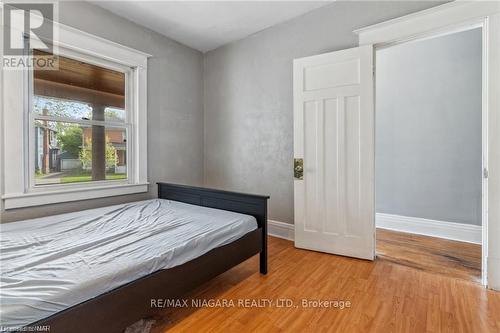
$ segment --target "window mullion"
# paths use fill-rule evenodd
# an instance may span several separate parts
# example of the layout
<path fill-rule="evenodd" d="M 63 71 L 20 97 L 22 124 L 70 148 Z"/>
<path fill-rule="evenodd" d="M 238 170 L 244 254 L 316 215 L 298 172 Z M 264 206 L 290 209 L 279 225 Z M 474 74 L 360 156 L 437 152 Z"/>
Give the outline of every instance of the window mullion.
<path fill-rule="evenodd" d="M 56 122 L 73 123 L 85 125 L 95 125 L 99 126 L 112 127 L 127 128 L 129 124 L 125 123 L 117 122 L 102 121 L 94 120 L 89 120 L 77 119 L 66 117 L 57 116 L 49 115 L 45 115 L 33 114 L 34 121 L 35 120 L 52 121 Z"/>

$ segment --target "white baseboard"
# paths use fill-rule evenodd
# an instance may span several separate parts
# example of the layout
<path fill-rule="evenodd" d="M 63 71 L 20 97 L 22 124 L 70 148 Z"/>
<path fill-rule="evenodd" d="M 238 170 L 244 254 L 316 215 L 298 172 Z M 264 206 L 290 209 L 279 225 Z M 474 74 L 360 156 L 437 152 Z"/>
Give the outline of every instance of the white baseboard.
<path fill-rule="evenodd" d="M 500 291 L 500 258 L 496 258 L 488 257 L 487 262 L 488 271 L 487 274 L 488 284 L 488 288 Z"/>
<path fill-rule="evenodd" d="M 376 213 L 376 226 L 379 228 L 424 235 L 473 243 L 481 244 L 482 234 L 482 229 L 480 226 L 465 224 L 433 220 L 389 214 Z M 268 235 L 292 241 L 294 240 L 294 225 L 274 220 L 268 220 Z"/>
<path fill-rule="evenodd" d="M 391 230 L 430 236 L 473 243 L 481 244 L 482 236 L 482 230 L 481 226 L 467 224 L 457 223 L 420 218 L 380 213 L 376 213 L 376 224 L 377 228 L 387 229 Z"/>
<path fill-rule="evenodd" d="M 292 241 L 294 240 L 294 225 L 292 224 L 276 221 L 272 220 L 268 220 L 268 235 Z"/>

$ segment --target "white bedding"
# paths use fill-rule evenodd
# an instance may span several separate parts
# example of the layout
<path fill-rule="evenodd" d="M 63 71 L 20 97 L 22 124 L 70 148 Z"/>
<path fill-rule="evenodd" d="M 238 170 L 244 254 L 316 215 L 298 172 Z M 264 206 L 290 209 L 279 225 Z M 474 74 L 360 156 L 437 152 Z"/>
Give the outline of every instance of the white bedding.
<path fill-rule="evenodd" d="M 144 201 L 0 225 L 0 327 L 17 327 L 29 324 L 89 299 L 158 270 L 177 266 L 198 257 L 214 248 L 230 243 L 257 228 L 256 220 L 252 216 L 160 199 Z"/>

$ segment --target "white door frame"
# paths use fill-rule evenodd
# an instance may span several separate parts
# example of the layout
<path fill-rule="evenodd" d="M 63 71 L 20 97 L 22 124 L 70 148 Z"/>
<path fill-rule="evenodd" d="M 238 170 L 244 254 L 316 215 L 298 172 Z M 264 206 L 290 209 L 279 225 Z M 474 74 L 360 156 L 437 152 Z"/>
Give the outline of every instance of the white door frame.
<path fill-rule="evenodd" d="M 500 38 L 500 2 L 473 1 L 471 2 L 453 2 L 353 31 L 359 36 L 359 45 L 373 44 L 375 48 L 381 48 L 410 41 L 419 40 L 478 27 L 482 27 L 482 140 L 483 154 L 482 163 L 484 172 L 488 173 L 488 177 L 483 177 L 482 194 L 482 283 L 493 289 L 500 290 L 500 117 L 500 100 L 498 92 L 500 88 L 500 46 L 498 42 Z"/>

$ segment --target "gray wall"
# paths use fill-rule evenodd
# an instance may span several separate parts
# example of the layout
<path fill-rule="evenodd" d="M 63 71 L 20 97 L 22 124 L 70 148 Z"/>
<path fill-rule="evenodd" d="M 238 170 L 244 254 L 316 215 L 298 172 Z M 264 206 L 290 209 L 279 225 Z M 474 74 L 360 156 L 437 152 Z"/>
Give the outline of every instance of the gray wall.
<path fill-rule="evenodd" d="M 59 16 L 62 23 L 153 55 L 148 62 L 148 173 L 150 184 L 150 193 L 92 200 L 5 211 L 1 213 L 0 220 L 5 222 L 90 208 L 149 198 L 157 193 L 155 182 L 161 180 L 198 185 L 203 184 L 203 108 L 202 104 L 203 54 L 91 4 L 84 2 L 60 2 Z"/>
<path fill-rule="evenodd" d="M 162 180 L 191 184 L 196 184 L 236 190 L 271 194 L 270 218 L 293 224 L 293 176 L 292 59 L 357 46 L 357 37 L 352 33 L 354 29 L 434 6 L 437 2 L 382 1 L 378 2 L 338 2 L 332 4 L 203 55 L 198 52 L 95 6 L 82 2 L 61 3 L 60 10 L 61 21 L 80 29 L 152 54 L 148 71 L 148 132 L 149 178 L 151 183 Z M 153 184 L 149 194 L 107 198 L 3 212 L 0 217 L 4 222 L 82 209 L 147 198 L 154 195 L 155 188 Z"/>
<path fill-rule="evenodd" d="M 337 2 L 251 36 L 207 53 L 204 62 L 204 119 L 205 185 L 215 187 L 250 192 L 271 194 L 269 218 L 293 224 L 293 122 L 292 91 L 292 59 L 357 46 L 357 36 L 352 33 L 354 29 L 434 6 L 435 2 L 382 1 L 378 2 Z"/>
<path fill-rule="evenodd" d="M 436 38 L 379 50 L 376 55 L 376 104 L 376 198 L 377 212 L 447 221 L 481 225 L 481 28 Z"/>

